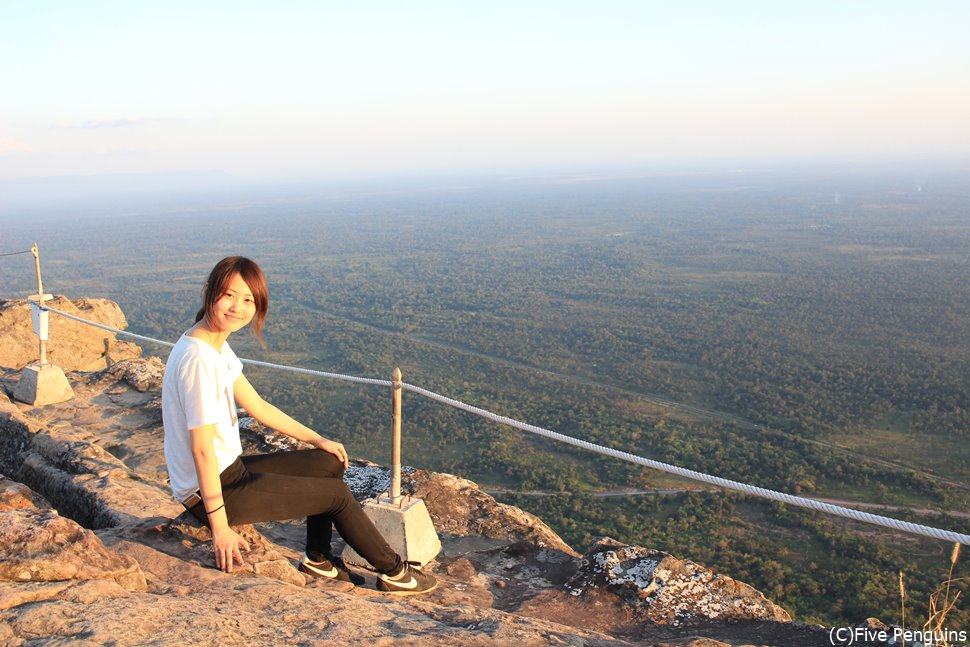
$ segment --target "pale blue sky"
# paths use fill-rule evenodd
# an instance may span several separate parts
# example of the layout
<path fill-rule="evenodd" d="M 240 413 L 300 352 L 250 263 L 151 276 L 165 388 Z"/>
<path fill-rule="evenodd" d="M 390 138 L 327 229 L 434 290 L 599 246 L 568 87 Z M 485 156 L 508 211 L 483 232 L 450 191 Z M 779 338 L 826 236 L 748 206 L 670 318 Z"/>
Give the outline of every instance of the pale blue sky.
<path fill-rule="evenodd" d="M 418 0 L 392 2 L 126 2 L 32 0 L 0 3 L 0 178 L 77 174 L 210 170 L 250 177 L 333 177 L 450 171 L 508 171 L 784 159 L 970 157 L 970 1 L 660 2 L 429 2 Z"/>

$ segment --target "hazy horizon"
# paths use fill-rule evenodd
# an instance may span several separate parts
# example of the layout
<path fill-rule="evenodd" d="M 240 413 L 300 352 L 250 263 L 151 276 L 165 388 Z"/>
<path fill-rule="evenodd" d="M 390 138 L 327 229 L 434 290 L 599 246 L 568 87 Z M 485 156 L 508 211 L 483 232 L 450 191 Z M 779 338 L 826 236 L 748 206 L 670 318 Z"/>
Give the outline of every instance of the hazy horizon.
<path fill-rule="evenodd" d="M 912 160 L 847 161 L 789 160 L 772 164 L 728 164 L 665 165 L 534 170 L 530 172 L 425 174 L 419 173 L 351 178 L 248 178 L 227 173 L 196 171 L 161 173 L 117 173 L 97 175 L 74 175 L 0 179 L 0 234 L 11 233 L 38 222 L 95 217 L 132 217 L 193 212 L 222 212 L 260 207 L 328 202 L 336 204 L 369 197 L 407 200 L 413 196 L 441 195 L 481 191 L 500 201 L 503 195 L 560 186 L 593 187 L 595 191 L 609 184 L 621 193 L 631 187 L 638 191 L 709 191 L 768 188 L 777 183 L 817 183 L 819 191 L 838 193 L 865 176 L 901 192 L 932 190 L 936 186 L 968 175 L 970 159 L 916 159 Z"/>

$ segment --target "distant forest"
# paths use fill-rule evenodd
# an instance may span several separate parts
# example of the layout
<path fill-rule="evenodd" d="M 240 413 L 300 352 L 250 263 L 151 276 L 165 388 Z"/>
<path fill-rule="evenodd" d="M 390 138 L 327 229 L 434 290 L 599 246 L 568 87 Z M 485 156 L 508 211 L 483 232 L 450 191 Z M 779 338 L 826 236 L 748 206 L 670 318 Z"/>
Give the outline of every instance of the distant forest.
<path fill-rule="evenodd" d="M 190 325 L 206 272 L 222 256 L 241 253 L 259 261 L 269 277 L 271 300 L 266 352 L 244 336 L 232 341 L 240 356 L 383 379 L 398 365 L 409 382 L 536 425 L 688 468 L 792 493 L 894 507 L 883 513 L 966 532 L 970 506 L 970 175 L 963 173 L 845 172 L 761 172 L 485 183 L 464 187 L 256 199 L 230 196 L 109 217 L 88 213 L 71 225 L 0 225 L 4 246 L 40 245 L 48 290 L 71 297 L 102 296 L 119 302 L 133 332 L 172 340 Z M 924 612 L 930 590 L 946 575 L 948 547 L 728 494 L 700 490 L 699 485 L 540 439 L 406 394 L 404 461 L 421 468 L 457 473 L 540 515 L 579 550 L 597 534 L 671 551 L 750 582 L 804 620 L 860 622 L 873 615 L 898 622 L 897 571 L 906 570 L 915 612 Z M 248 368 L 250 378 L 267 398 L 370 460 L 389 461 L 387 392 L 372 388 Z M 34 289 L 32 265 L 4 260 L 2 297 L 22 296 Z M 164 358 L 166 349 L 145 347 Z"/>

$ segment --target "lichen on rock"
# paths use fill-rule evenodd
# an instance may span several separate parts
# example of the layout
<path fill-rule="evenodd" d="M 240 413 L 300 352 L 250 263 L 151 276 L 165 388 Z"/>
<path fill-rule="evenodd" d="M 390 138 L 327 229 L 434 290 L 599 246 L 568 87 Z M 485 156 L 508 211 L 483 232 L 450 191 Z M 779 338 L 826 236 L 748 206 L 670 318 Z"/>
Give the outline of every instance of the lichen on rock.
<path fill-rule="evenodd" d="M 771 620 L 785 622 L 791 621 L 790 615 L 751 586 L 712 571 L 689 560 L 681 560 L 663 551 L 623 544 L 609 538 L 601 538 L 589 548 L 584 556 L 583 566 L 565 586 L 570 594 L 578 598 L 594 589 L 606 587 L 631 604 L 642 618 L 658 624 L 681 625 L 713 620 Z"/>

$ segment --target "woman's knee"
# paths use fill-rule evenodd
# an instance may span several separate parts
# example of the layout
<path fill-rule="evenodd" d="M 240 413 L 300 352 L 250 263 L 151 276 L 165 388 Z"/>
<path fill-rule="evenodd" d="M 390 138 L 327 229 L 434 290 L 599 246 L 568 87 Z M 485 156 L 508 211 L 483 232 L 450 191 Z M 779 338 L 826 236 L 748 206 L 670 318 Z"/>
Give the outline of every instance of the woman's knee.
<path fill-rule="evenodd" d="M 338 459 L 331 453 L 316 448 L 313 452 L 315 459 L 321 463 L 321 468 L 330 475 L 338 478 L 342 478 L 344 473 L 344 466 L 342 461 Z"/>
<path fill-rule="evenodd" d="M 341 480 L 334 479 L 333 481 L 327 484 L 327 493 L 332 499 L 334 503 L 334 511 L 339 513 L 351 506 L 360 506 L 347 484 Z"/>

